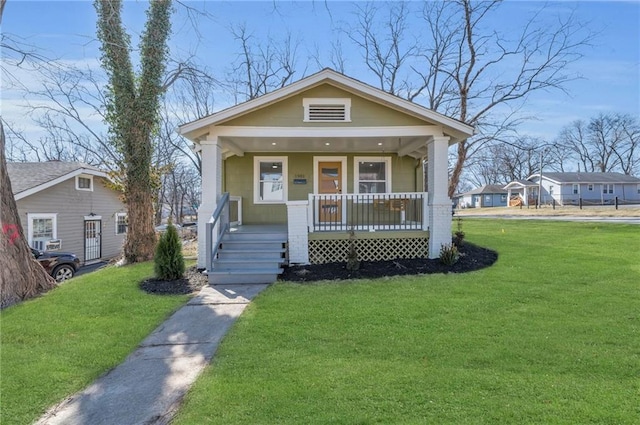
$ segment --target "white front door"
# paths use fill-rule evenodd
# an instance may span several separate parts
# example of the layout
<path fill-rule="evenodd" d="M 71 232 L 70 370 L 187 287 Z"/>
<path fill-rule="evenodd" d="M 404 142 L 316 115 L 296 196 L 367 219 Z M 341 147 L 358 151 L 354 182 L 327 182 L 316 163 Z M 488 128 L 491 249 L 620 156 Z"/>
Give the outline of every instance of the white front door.
<path fill-rule="evenodd" d="M 100 259 L 101 255 L 101 219 L 91 219 L 89 220 L 85 220 L 84 224 L 85 244 L 85 262 L 93 260 Z"/>

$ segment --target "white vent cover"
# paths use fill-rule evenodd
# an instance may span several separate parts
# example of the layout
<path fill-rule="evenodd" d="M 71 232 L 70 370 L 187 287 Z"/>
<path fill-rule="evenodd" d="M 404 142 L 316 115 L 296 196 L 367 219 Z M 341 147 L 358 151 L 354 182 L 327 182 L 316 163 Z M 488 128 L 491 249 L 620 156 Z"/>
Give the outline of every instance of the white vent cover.
<path fill-rule="evenodd" d="M 304 116 L 304 122 L 351 122 L 350 115 L 351 99 L 347 98 L 303 98 Z"/>

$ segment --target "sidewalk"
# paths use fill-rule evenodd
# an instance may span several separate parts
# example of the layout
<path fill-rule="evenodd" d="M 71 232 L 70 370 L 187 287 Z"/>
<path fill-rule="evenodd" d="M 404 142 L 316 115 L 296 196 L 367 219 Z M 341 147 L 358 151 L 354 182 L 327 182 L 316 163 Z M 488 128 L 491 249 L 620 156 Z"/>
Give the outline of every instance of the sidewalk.
<path fill-rule="evenodd" d="M 224 335 L 254 297 L 267 287 L 267 285 L 222 285 L 213 287 L 205 286 L 198 295 L 176 312 L 145 339 L 137 349 L 123 363 L 99 378 L 85 390 L 74 395 L 53 408 L 40 419 L 36 424 L 94 425 L 165 424 L 169 422 L 177 410 L 184 395 L 211 359 Z"/>

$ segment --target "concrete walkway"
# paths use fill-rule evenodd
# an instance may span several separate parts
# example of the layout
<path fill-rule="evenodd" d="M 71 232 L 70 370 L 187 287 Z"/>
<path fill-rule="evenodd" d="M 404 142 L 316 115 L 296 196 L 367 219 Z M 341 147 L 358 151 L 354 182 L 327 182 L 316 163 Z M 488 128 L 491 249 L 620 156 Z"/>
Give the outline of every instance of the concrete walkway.
<path fill-rule="evenodd" d="M 207 286 L 195 297 L 175 313 L 144 340 L 136 351 L 126 358 L 124 362 L 101 377 L 83 391 L 74 395 L 53 408 L 39 420 L 36 424 L 94 425 L 165 424 L 169 422 L 177 410 L 184 395 L 211 359 L 224 335 L 254 297 L 267 287 L 267 285 L 226 285 L 214 287 Z"/>

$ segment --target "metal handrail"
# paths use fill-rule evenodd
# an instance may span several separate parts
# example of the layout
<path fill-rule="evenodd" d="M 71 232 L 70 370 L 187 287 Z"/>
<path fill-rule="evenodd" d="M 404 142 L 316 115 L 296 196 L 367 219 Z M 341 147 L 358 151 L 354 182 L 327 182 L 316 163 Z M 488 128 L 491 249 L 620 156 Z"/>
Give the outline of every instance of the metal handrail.
<path fill-rule="evenodd" d="M 226 232 L 230 229 L 229 216 L 229 193 L 225 192 L 219 199 L 217 206 L 210 219 L 206 224 L 206 252 L 211 254 L 207 258 L 207 271 L 213 270 L 213 262 L 217 253 L 220 243 Z M 214 245 L 214 230 L 219 220 L 220 222 L 217 236 Z"/>

